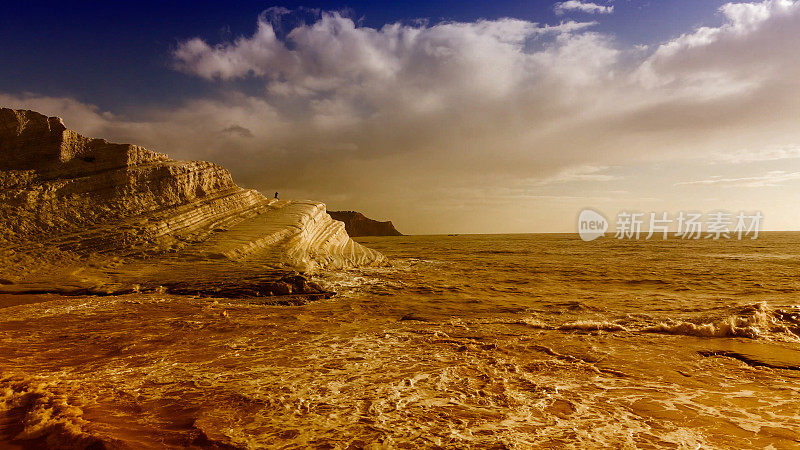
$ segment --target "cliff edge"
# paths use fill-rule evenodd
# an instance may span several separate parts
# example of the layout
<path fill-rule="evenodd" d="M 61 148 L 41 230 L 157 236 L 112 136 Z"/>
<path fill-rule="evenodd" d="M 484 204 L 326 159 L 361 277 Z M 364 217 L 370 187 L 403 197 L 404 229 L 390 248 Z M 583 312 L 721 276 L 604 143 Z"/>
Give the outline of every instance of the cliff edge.
<path fill-rule="evenodd" d="M 0 292 L 48 291 L 50 285 L 56 291 L 83 290 L 106 291 L 140 289 L 149 285 L 201 292 L 204 285 L 218 293 L 225 286 L 250 286 L 252 293 L 271 295 L 287 291 L 287 287 L 273 282 L 292 278 L 298 272 L 313 273 L 321 269 L 386 264 L 384 256 L 351 240 L 343 224 L 330 218 L 322 202 L 269 199 L 255 191 L 238 187 L 226 169 L 205 161 L 177 161 L 135 145 L 110 143 L 102 139 L 87 138 L 67 129 L 62 120 L 32 111 L 1 108 L 0 117 Z M 293 279 L 288 290 L 303 291 L 302 281 Z"/>
<path fill-rule="evenodd" d="M 335 220 L 343 222 L 348 235 L 353 237 L 362 236 L 403 236 L 400 232 L 396 230 L 391 221 L 377 221 L 366 217 L 361 213 L 353 211 L 329 211 L 329 215 Z"/>

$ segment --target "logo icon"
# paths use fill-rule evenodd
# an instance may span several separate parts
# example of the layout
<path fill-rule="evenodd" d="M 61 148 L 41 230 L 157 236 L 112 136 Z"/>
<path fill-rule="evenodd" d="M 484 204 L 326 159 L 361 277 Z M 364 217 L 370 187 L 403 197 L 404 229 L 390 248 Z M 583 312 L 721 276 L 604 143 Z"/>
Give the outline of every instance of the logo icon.
<path fill-rule="evenodd" d="M 604 235 L 609 228 L 609 224 L 606 218 L 597 211 L 588 208 L 581 211 L 578 217 L 578 233 L 581 239 L 587 242 L 592 241 Z"/>

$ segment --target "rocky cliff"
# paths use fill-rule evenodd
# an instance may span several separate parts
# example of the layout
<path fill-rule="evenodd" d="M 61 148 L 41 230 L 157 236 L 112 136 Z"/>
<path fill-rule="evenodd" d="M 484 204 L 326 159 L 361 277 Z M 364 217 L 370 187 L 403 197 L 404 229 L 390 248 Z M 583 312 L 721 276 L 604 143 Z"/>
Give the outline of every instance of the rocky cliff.
<path fill-rule="evenodd" d="M 23 291 L 50 285 L 65 288 L 104 290 L 132 286 L 219 286 L 223 282 L 252 286 L 266 294 L 286 291 L 286 287 L 268 284 L 292 276 L 292 270 L 310 273 L 320 269 L 385 263 L 385 257 L 350 240 L 343 224 L 330 218 L 323 203 L 269 199 L 255 191 L 238 187 L 227 170 L 212 163 L 200 161 L 177 161 L 135 145 L 109 143 L 102 139 L 87 138 L 67 129 L 61 119 L 29 111 L 2 108 L 0 114 L 0 267 L 0 291 Z M 295 279 L 293 287 L 302 291 L 302 283 Z"/>
<path fill-rule="evenodd" d="M 391 221 L 387 221 L 383 222 L 374 220 L 366 217 L 361 213 L 353 211 L 330 211 L 329 214 L 335 220 L 343 222 L 346 230 L 349 235 L 354 237 L 359 236 L 403 236 L 400 232 L 395 229 Z"/>

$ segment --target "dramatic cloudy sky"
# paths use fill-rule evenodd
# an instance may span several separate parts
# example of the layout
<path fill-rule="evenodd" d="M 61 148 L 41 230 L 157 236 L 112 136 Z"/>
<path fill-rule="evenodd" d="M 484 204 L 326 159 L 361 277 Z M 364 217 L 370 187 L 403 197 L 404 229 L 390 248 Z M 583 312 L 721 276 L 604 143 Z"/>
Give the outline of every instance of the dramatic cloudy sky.
<path fill-rule="evenodd" d="M 524 1 L 392 2 L 113 2 L 105 6 L 39 2 L 14 2 L 0 10 L 0 105 L 28 108 L 63 117 L 68 126 L 88 135 L 141 144 L 181 159 L 207 159 L 227 166 L 241 185 L 288 197 L 324 200 L 331 209 L 357 209 L 377 219 L 390 219 L 405 233 L 436 233 L 574 231 L 577 211 L 590 205 L 612 217 L 619 211 L 762 211 L 767 229 L 800 229 L 800 2 L 785 0 L 733 3 L 710 0 L 570 0 L 559 2 Z"/>

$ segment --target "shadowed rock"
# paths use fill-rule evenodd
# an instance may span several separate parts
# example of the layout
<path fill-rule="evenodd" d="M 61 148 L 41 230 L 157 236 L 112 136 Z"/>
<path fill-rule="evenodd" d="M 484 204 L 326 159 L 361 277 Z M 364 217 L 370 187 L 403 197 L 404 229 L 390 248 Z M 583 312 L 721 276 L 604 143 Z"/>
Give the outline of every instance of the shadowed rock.
<path fill-rule="evenodd" d="M 346 230 L 349 235 L 354 237 L 359 236 L 403 236 L 400 232 L 395 229 L 391 221 L 380 222 L 366 217 L 361 213 L 353 211 L 330 211 L 329 214 L 335 220 L 342 221 L 345 225 Z"/>

